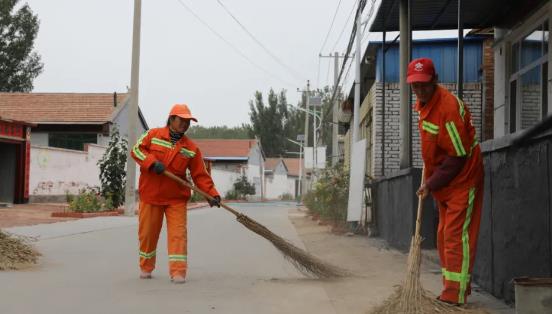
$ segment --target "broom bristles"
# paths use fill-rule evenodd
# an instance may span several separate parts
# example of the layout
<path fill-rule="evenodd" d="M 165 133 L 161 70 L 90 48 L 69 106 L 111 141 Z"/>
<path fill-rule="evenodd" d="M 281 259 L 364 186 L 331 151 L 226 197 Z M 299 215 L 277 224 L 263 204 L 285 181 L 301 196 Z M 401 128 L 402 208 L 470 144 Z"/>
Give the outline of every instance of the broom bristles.
<path fill-rule="evenodd" d="M 416 235 L 412 237 L 410 250 L 407 261 L 408 269 L 403 285 L 399 286 L 392 295 L 382 304 L 371 311 L 371 314 L 420 314 L 445 313 L 485 314 L 489 312 L 479 309 L 471 309 L 459 306 L 449 305 L 436 299 L 436 297 L 422 287 L 420 279 L 421 253 L 421 245 L 422 239 L 420 235 Z"/>
<path fill-rule="evenodd" d="M 243 214 L 237 214 L 237 221 L 250 230 L 270 241 L 297 270 L 308 277 L 323 278 L 327 279 L 348 276 L 349 272 L 333 265 L 326 263 L 275 234 L 267 228 L 254 220 Z"/>
<path fill-rule="evenodd" d="M 13 236 L 0 230 L 0 270 L 15 270 L 26 267 L 26 266 L 37 263 L 40 254 L 28 243 L 31 239 L 19 236 Z"/>

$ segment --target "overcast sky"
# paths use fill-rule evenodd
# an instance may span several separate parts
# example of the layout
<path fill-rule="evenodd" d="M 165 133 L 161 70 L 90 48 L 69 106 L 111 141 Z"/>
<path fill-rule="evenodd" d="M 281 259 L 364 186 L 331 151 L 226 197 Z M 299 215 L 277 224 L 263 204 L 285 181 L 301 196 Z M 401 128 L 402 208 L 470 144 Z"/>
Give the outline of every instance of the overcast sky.
<path fill-rule="evenodd" d="M 172 103 L 188 103 L 202 126 L 223 125 L 235 126 L 248 121 L 248 103 L 256 90 L 267 92 L 270 88 L 287 90 L 290 103 L 296 104 L 298 97 L 296 89 L 304 87 L 308 78 L 316 88 L 317 79 L 321 87 L 333 79 L 333 73 L 328 71 L 330 59 L 321 59 L 319 74 L 319 53 L 339 0 L 282 0 L 276 1 L 220 0 L 258 40 L 296 74 L 280 65 L 256 44 L 223 9 L 216 0 L 180 0 L 252 61 L 266 70 L 269 74 L 251 64 L 205 27 L 176 0 L 143 0 L 140 82 L 140 105 L 151 128 L 163 124 Z M 35 81 L 35 92 L 124 92 L 130 84 L 130 77 L 133 0 L 26 0 L 40 19 L 40 28 L 35 47 L 45 64 L 44 71 Z M 337 40 L 357 0 L 342 0 L 334 25 L 323 52 L 328 53 L 335 46 L 338 51 L 344 51 L 350 32 L 352 20 L 349 21 L 341 40 Z"/>

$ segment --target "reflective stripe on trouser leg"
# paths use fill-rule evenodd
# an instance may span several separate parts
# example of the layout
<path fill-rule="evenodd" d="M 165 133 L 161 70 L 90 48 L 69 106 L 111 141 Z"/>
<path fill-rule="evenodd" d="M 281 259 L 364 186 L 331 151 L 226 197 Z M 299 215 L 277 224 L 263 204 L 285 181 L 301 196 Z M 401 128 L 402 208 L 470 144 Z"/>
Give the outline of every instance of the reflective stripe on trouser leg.
<path fill-rule="evenodd" d="M 464 190 L 456 190 L 450 200 L 446 202 L 446 208 L 444 234 L 444 251 L 445 261 L 442 263 L 445 286 L 441 298 L 448 301 L 459 303 L 465 303 L 467 296 L 470 292 L 471 273 L 475 256 L 477 240 L 480 222 L 482 202 L 482 186 L 477 187 Z"/>
<path fill-rule="evenodd" d="M 139 224 L 138 228 L 139 246 L 139 264 L 142 271 L 147 272 L 152 272 L 155 267 L 156 257 L 156 249 L 159 236 L 162 225 L 164 206 L 157 206 L 141 202 L 140 201 L 139 214 Z"/>
<path fill-rule="evenodd" d="M 187 215 L 186 204 L 169 205 L 166 209 L 167 229 L 167 235 L 170 275 L 171 277 L 178 276 L 186 277 L 187 267 Z"/>
<path fill-rule="evenodd" d="M 444 235 L 445 219 L 444 219 L 446 211 L 446 207 L 444 203 L 437 201 L 436 202 L 438 207 L 439 213 L 439 222 L 437 232 L 437 247 L 439 254 L 441 266 L 444 270 L 445 265 L 444 262 L 445 262 L 444 247 Z M 443 286 L 445 283 L 445 279 L 443 275 Z"/>

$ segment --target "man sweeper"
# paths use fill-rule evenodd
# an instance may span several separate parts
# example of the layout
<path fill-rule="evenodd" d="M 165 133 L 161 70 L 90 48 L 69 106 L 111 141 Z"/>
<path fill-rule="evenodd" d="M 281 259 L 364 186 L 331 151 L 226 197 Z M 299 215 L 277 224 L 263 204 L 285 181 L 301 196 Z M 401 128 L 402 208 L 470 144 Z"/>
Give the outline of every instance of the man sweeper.
<path fill-rule="evenodd" d="M 196 144 L 184 135 L 190 125 L 190 121 L 198 122 L 192 115 L 187 105 L 183 104 L 176 104 L 171 109 L 166 127 L 151 129 L 141 136 L 131 151 L 131 155 L 140 166 L 139 193 L 140 197 L 139 214 L 139 228 L 138 232 L 140 249 L 139 265 L 141 270 L 140 278 L 149 279 L 155 267 L 156 257 L 156 249 L 164 215 L 166 216 L 170 278 L 173 283 L 185 283 L 187 268 L 187 203 L 191 195 L 190 189 L 183 186 L 162 174 L 165 170 L 169 171 L 184 179 L 188 169 L 195 186 L 215 198 L 209 202 L 210 206 L 220 206 L 221 199 L 209 174 L 206 169 L 201 153 Z"/>
<path fill-rule="evenodd" d="M 424 197 L 431 193 L 439 207 L 439 223 L 437 237 L 437 243 L 442 269 L 444 287 L 438 299 L 444 302 L 454 304 L 465 304 L 470 293 L 471 275 L 476 251 L 483 199 L 483 181 L 484 173 L 481 152 L 470 112 L 461 100 L 437 83 L 438 77 L 432 60 L 427 58 L 414 59 L 408 66 L 407 81 L 418 98 L 415 107 L 419 114 L 419 128 L 425 172 L 424 182 L 418 190 L 418 195 Z"/>

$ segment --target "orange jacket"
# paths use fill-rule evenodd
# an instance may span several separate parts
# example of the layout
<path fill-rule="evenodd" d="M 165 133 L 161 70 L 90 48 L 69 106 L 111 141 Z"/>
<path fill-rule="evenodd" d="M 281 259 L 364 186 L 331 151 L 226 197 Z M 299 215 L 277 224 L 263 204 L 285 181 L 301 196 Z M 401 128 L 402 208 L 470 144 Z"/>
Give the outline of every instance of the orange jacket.
<path fill-rule="evenodd" d="M 141 201 L 155 205 L 171 205 L 187 202 L 190 197 L 191 193 L 190 189 L 181 185 L 169 178 L 163 175 L 159 175 L 150 170 L 151 165 L 156 161 L 160 161 L 165 165 L 165 169 L 184 179 L 188 168 L 195 184 L 198 188 L 212 196 L 218 196 L 219 194 L 215 188 L 213 181 L 206 169 L 201 152 L 195 144 L 191 140 L 184 136 L 173 146 L 170 140 L 169 127 L 158 128 L 151 129 L 143 134 L 131 151 L 131 155 L 140 166 L 139 192 Z"/>
<path fill-rule="evenodd" d="M 422 156 L 425 166 L 425 179 L 429 178 L 438 166 L 442 163 L 446 156 L 463 157 L 467 159 L 461 171 L 448 185 L 432 193 L 436 199 L 441 200 L 457 189 L 461 189 L 473 187 L 483 179 L 483 166 L 481 153 L 475 129 L 472 124 L 471 114 L 463 102 L 443 87 L 438 86 L 431 100 L 423 106 L 418 100 L 416 104 L 416 109 L 419 113 L 419 128 L 421 136 Z"/>

